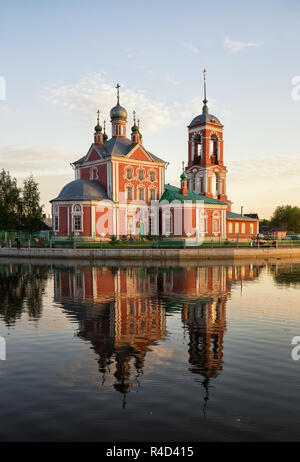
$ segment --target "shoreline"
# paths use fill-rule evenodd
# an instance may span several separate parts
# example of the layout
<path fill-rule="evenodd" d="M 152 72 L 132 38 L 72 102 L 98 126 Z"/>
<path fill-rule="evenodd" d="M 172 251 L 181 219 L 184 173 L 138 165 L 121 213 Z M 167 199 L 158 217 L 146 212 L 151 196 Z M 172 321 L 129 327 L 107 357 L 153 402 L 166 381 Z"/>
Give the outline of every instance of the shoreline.
<path fill-rule="evenodd" d="M 172 260 L 178 262 L 191 260 L 196 261 L 225 260 L 274 259 L 274 260 L 283 258 L 294 259 L 300 258 L 300 248 L 242 248 L 184 249 L 62 249 L 36 248 L 8 249 L 0 248 L 0 260 L 3 258 L 47 259 L 51 260 L 62 259 L 102 261 L 119 260 L 135 260 L 144 262 Z"/>

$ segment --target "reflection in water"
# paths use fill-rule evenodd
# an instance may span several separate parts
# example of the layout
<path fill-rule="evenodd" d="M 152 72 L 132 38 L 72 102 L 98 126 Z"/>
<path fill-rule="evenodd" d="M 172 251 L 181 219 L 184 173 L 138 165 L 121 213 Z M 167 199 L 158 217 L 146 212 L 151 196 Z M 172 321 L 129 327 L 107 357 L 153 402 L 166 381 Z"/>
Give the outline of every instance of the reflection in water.
<path fill-rule="evenodd" d="M 189 337 L 188 345 L 190 372 L 199 375 L 205 391 L 204 404 L 204 415 L 209 397 L 210 380 L 215 379 L 223 368 L 223 345 L 226 328 L 226 303 L 231 291 L 231 285 L 255 279 L 260 275 L 261 266 L 245 265 L 243 266 L 223 266 L 176 268 L 114 268 L 90 267 L 54 268 L 54 291 L 55 301 L 61 303 L 66 313 L 79 323 L 78 336 L 82 339 L 89 342 L 96 353 L 102 384 L 113 375 L 113 388 L 123 395 L 123 407 L 126 407 L 126 395 L 136 387 L 140 387 L 147 352 L 160 341 L 166 337 L 166 315 L 176 312 L 181 312 L 183 326 Z"/>
<path fill-rule="evenodd" d="M 15 324 L 16 320 L 20 319 L 24 311 L 27 311 L 30 319 L 37 320 L 41 317 L 42 311 L 42 300 L 48 276 L 48 268 L 29 265 L 10 264 L 10 265 L 0 265 L 0 316 L 8 326 Z"/>
<path fill-rule="evenodd" d="M 291 264 L 279 266 L 277 265 L 272 265 L 271 268 L 274 277 L 274 281 L 276 282 L 278 286 L 289 287 L 295 287 L 295 288 L 300 286 L 300 264 L 295 263 L 291 263 Z"/>

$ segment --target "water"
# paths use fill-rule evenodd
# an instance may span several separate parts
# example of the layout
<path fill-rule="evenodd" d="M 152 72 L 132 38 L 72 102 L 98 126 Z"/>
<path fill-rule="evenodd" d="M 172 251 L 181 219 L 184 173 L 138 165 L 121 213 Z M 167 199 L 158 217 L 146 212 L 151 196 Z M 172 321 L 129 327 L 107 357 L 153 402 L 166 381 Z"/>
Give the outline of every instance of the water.
<path fill-rule="evenodd" d="M 0 335 L 6 338 L 7 360 L 0 362 L 0 441 L 280 441 L 299 441 L 300 403 L 300 362 L 291 359 L 291 338 L 300 335 L 300 263 L 254 264 L 181 266 L 165 263 L 161 266 L 91 266 L 87 263 L 25 264 L 16 262 L 0 264 Z"/>

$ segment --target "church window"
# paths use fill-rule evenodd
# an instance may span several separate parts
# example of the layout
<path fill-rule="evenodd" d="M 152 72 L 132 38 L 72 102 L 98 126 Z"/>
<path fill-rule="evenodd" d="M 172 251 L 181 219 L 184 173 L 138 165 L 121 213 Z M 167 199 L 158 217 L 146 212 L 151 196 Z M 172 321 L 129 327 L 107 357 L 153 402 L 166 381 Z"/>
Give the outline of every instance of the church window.
<path fill-rule="evenodd" d="M 133 176 L 133 169 L 131 168 L 127 168 L 126 171 L 126 177 L 127 179 L 131 179 Z"/>
<path fill-rule="evenodd" d="M 151 171 L 150 174 L 150 179 L 151 181 L 155 181 L 156 179 L 156 172 L 155 171 Z"/>
<path fill-rule="evenodd" d="M 138 178 L 140 181 L 144 180 L 144 171 L 141 169 L 139 169 L 138 172 Z"/>
<path fill-rule="evenodd" d="M 215 215 L 214 217 L 213 215 L 213 224 L 212 222 L 213 228 L 213 232 L 215 233 L 219 233 L 220 231 L 220 219 L 219 215 Z"/>
<path fill-rule="evenodd" d="M 74 212 L 79 212 L 80 214 L 81 210 L 81 206 L 79 204 L 75 204 L 77 205 L 74 205 Z"/>
<path fill-rule="evenodd" d="M 127 189 L 127 200 L 133 200 L 133 188 L 132 186 L 128 186 Z"/>
<path fill-rule="evenodd" d="M 206 233 L 207 231 L 207 216 L 200 215 L 200 232 L 202 233 Z"/>
<path fill-rule="evenodd" d="M 81 229 L 81 217 L 80 215 L 76 215 L 74 218 L 74 227 L 75 231 L 80 231 Z"/>
<path fill-rule="evenodd" d="M 252 223 L 250 223 L 250 234 L 254 234 L 254 224 Z"/>
<path fill-rule="evenodd" d="M 138 188 L 138 200 L 143 200 L 145 199 L 144 188 Z"/>
<path fill-rule="evenodd" d="M 59 229 L 59 219 L 58 215 L 55 215 L 54 218 L 54 231 L 58 231 Z"/>
<path fill-rule="evenodd" d="M 202 144 L 201 137 L 198 142 L 197 149 L 198 147 L 197 154 L 200 158 L 202 155 Z"/>
<path fill-rule="evenodd" d="M 162 216 L 162 228 L 163 235 L 168 236 L 171 234 L 172 226 L 172 215 L 170 210 L 164 210 Z"/>
<path fill-rule="evenodd" d="M 246 229 L 245 223 L 242 223 L 241 226 L 241 233 L 244 234 L 245 234 L 246 231 L 245 227 Z"/>
<path fill-rule="evenodd" d="M 233 223 L 231 222 L 229 222 L 228 229 L 229 234 L 232 234 L 233 232 Z"/>
<path fill-rule="evenodd" d="M 150 189 L 150 200 L 155 200 L 156 198 L 156 190 L 154 189 Z"/>
<path fill-rule="evenodd" d="M 239 223 L 235 223 L 235 233 L 238 234 L 239 232 Z"/>

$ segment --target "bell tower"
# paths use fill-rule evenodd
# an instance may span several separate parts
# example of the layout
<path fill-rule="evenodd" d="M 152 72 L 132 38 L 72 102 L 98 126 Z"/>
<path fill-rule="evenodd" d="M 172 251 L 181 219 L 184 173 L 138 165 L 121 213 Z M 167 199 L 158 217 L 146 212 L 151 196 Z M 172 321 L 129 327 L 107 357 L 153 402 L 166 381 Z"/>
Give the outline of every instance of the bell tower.
<path fill-rule="evenodd" d="M 206 68 L 203 72 L 204 78 L 204 95 L 202 113 L 194 118 L 188 127 L 188 164 L 186 170 L 188 181 L 188 191 L 230 203 L 227 198 L 226 187 L 226 179 L 227 169 L 223 162 L 223 125 L 217 117 L 209 113 L 206 91 Z"/>

